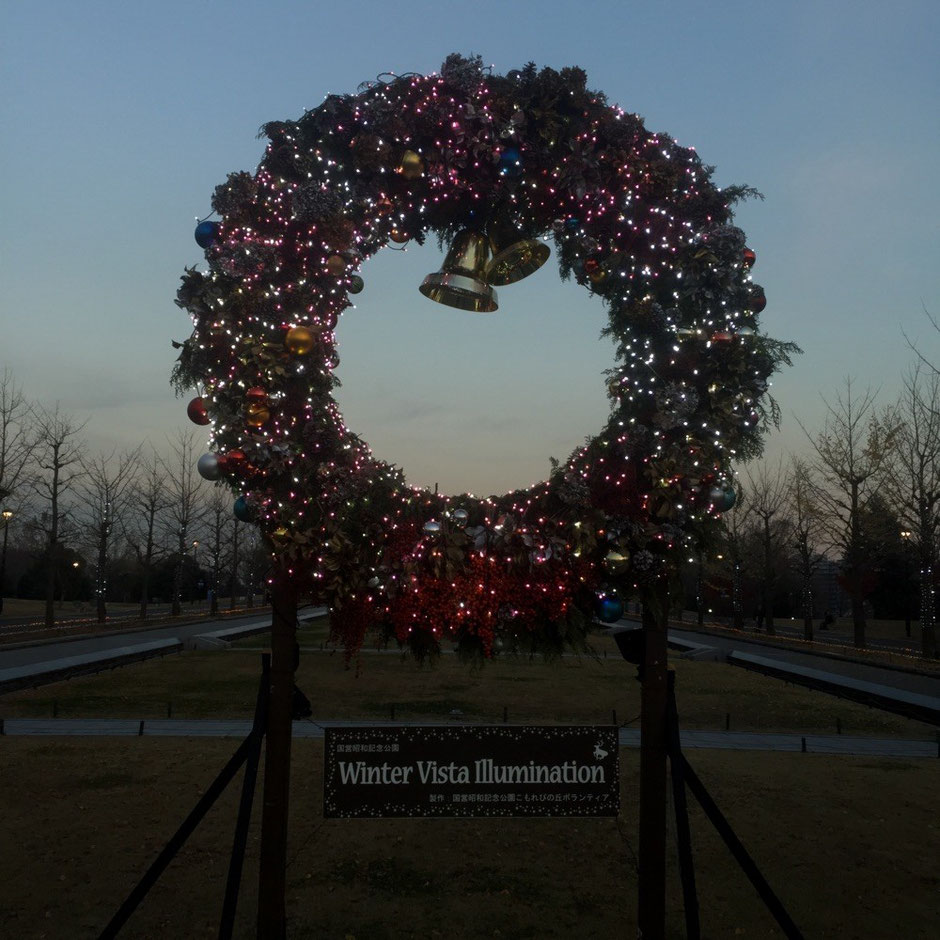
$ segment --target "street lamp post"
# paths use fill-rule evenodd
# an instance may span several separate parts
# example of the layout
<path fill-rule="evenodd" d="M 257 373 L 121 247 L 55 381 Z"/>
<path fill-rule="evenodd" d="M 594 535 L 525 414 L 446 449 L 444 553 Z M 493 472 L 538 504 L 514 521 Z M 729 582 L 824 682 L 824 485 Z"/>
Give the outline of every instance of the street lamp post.
<path fill-rule="evenodd" d="M 71 563 L 75 576 L 73 587 L 75 588 L 75 594 L 76 602 L 80 601 L 79 595 L 80 593 L 80 586 L 78 583 L 77 578 L 80 566 L 80 562 L 76 560 Z M 63 579 L 62 596 L 61 600 L 64 608 L 64 606 L 67 601 L 66 593 L 67 578 Z M 80 609 L 84 608 L 84 604 L 80 604 Z"/>
<path fill-rule="evenodd" d="M 899 534 L 904 548 L 905 556 L 904 560 L 906 565 L 908 586 L 913 580 L 912 562 L 910 549 L 912 534 L 911 530 L 903 529 Z M 907 638 L 911 638 L 911 603 L 909 593 L 905 589 L 905 633 Z"/>
<path fill-rule="evenodd" d="M 2 518 L 4 530 L 2 546 L 2 552 L 0 552 L 0 613 L 2 613 L 5 578 L 5 572 L 7 549 L 7 543 L 9 526 L 10 522 L 14 515 L 13 510 L 5 509 L 0 514 Z"/>

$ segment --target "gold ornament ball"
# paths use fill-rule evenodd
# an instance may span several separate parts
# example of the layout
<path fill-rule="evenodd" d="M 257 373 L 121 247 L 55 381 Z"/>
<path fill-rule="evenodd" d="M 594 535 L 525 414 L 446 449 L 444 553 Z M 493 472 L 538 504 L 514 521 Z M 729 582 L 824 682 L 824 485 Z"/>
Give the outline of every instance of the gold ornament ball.
<path fill-rule="evenodd" d="M 334 254 L 329 257 L 326 263 L 326 268 L 328 273 L 333 276 L 338 277 L 342 276 L 345 272 L 346 268 L 346 261 L 340 254 Z"/>
<path fill-rule="evenodd" d="M 617 574 L 625 571 L 629 564 L 630 557 L 628 552 L 624 553 L 617 551 L 611 551 L 605 557 L 604 562 L 606 569 L 613 574 Z"/>
<path fill-rule="evenodd" d="M 399 171 L 405 179 L 412 180 L 420 178 L 424 172 L 424 162 L 420 155 L 411 150 L 406 150 L 402 156 L 399 167 Z"/>
<path fill-rule="evenodd" d="M 302 326 L 297 326 L 292 328 L 287 332 L 284 343 L 288 351 L 292 354 L 298 356 L 303 356 L 309 354 L 315 346 L 315 335 L 309 328 Z"/>
<path fill-rule="evenodd" d="M 268 408 L 261 406 L 251 405 L 247 410 L 245 421 L 246 425 L 253 428 L 257 428 L 263 426 L 270 418 L 271 414 Z"/>
<path fill-rule="evenodd" d="M 394 228 L 389 232 L 389 237 L 391 241 L 397 244 L 402 244 L 408 241 L 410 236 L 406 233 L 398 229 Z"/>

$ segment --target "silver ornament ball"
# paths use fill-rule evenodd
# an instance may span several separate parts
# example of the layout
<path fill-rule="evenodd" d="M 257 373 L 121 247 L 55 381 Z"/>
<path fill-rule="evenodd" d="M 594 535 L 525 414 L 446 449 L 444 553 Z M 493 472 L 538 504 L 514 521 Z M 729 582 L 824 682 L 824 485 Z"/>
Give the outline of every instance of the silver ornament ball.
<path fill-rule="evenodd" d="M 200 476 L 207 480 L 212 481 L 218 480 L 221 475 L 217 455 L 212 453 L 208 453 L 201 456 L 197 462 L 197 470 Z"/>

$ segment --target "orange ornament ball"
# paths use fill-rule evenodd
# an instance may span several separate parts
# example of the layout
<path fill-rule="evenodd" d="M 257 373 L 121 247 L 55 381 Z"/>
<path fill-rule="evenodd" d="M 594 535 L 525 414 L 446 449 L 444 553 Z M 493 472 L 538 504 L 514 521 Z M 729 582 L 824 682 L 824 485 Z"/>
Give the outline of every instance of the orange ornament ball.
<path fill-rule="evenodd" d="M 289 329 L 285 337 L 285 346 L 290 353 L 297 356 L 303 356 L 309 354 L 314 347 L 316 338 L 314 333 L 309 328 L 301 326 L 297 326 Z"/>
<path fill-rule="evenodd" d="M 346 272 L 346 261 L 340 254 L 333 254 L 327 259 L 326 266 L 327 271 L 331 276 L 340 277 Z"/>
<path fill-rule="evenodd" d="M 391 241 L 397 244 L 402 244 L 408 241 L 410 237 L 408 234 L 398 229 L 393 229 L 389 232 L 389 237 Z"/>

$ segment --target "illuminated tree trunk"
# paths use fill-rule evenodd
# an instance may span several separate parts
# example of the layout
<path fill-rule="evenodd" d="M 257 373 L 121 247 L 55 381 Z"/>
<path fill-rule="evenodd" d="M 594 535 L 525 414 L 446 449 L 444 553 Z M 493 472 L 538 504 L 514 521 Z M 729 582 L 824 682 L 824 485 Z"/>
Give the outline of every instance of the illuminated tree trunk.
<path fill-rule="evenodd" d="M 736 559 L 733 564 L 732 581 L 733 627 L 738 630 L 742 630 L 744 624 L 742 598 L 741 583 L 741 563 Z"/>
<path fill-rule="evenodd" d="M 922 655 L 926 658 L 936 658 L 937 654 L 936 638 L 935 593 L 933 581 L 934 576 L 933 559 L 929 556 L 922 559 L 921 570 L 920 601 L 920 618 L 922 637 Z"/>

